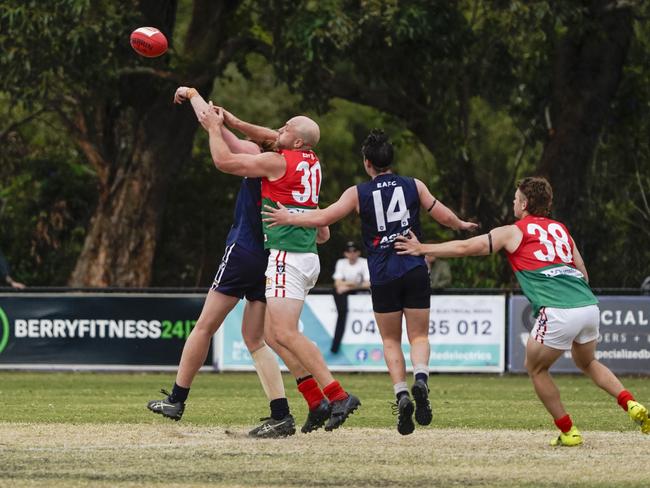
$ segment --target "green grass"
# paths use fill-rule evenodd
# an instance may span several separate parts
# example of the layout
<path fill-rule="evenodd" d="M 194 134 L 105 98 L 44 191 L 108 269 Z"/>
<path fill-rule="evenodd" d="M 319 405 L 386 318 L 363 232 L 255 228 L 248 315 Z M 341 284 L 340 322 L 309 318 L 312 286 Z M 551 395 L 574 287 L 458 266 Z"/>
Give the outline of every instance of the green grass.
<path fill-rule="evenodd" d="M 149 413 L 145 407 L 146 401 L 162 396 L 157 392 L 161 387 L 170 388 L 174 380 L 173 374 L 79 373 L 40 373 L 4 372 L 0 375 L 0 421 L 50 423 L 156 423 L 163 419 Z M 435 427 L 455 428 L 514 429 L 549 429 L 553 427 L 550 418 L 535 395 L 527 376 L 467 375 L 431 375 L 430 382 Z M 183 422 L 199 426 L 240 426 L 253 424 L 268 412 L 268 406 L 255 373 L 206 374 L 198 376 L 192 388 Z M 580 428 L 594 430 L 633 430 L 614 400 L 583 376 L 555 376 L 566 407 Z M 350 418 L 349 426 L 377 428 L 393 427 L 395 420 L 391 414 L 390 404 L 393 400 L 392 389 L 388 376 L 384 374 L 338 374 L 338 378 L 346 389 L 358 395 L 363 405 L 358 414 Z M 306 415 L 306 407 L 291 378 L 285 374 L 285 385 L 292 410 L 299 421 Z M 650 382 L 647 378 L 629 377 L 622 380 L 640 401 L 650 402 Z"/>
<path fill-rule="evenodd" d="M 650 484 L 650 472 L 645 468 L 650 447 L 650 436 L 643 436 L 611 398 L 580 375 L 556 377 L 567 408 L 584 435 L 585 444 L 577 448 L 551 448 L 548 441 L 557 432 L 525 376 L 468 375 L 433 375 L 430 380 L 434 419 L 430 427 L 417 427 L 413 435 L 401 436 L 395 430 L 396 419 L 391 415 L 392 387 L 387 374 L 337 374 L 344 387 L 361 397 L 363 405 L 338 431 L 295 435 L 285 439 L 249 439 L 245 432 L 269 411 L 256 374 L 200 374 L 195 381 L 183 420 L 177 423 L 146 411 L 147 400 L 161 397 L 157 390 L 173 385 L 173 374 L 38 373 L 4 372 L 0 374 L 0 487 L 31 488 L 254 487 L 345 486 L 349 488 L 383 486 L 530 488 L 563 486 L 574 488 L 647 488 Z M 285 375 L 285 386 L 299 427 L 307 411 L 291 377 Z M 647 378 L 629 377 L 623 382 L 642 401 L 650 401 L 650 383 Z"/>

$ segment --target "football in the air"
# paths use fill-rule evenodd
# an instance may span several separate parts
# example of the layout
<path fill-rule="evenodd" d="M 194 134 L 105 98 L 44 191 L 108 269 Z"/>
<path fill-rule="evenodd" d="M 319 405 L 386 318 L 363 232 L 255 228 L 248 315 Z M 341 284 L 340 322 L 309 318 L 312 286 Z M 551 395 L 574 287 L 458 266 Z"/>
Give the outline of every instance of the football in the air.
<path fill-rule="evenodd" d="M 135 51 L 142 56 L 152 58 L 160 56 L 166 52 L 168 48 L 168 43 L 166 38 L 162 32 L 156 28 L 152 27 L 141 27 L 136 29 L 131 33 L 130 40 L 130 44 Z"/>

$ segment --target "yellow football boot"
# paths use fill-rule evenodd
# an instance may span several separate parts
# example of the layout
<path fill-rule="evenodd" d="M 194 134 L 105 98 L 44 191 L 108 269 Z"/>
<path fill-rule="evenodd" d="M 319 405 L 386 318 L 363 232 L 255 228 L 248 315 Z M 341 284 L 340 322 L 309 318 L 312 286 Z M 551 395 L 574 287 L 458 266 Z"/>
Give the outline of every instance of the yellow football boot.
<path fill-rule="evenodd" d="M 646 407 L 639 403 L 631 400 L 627 402 L 628 412 L 631 419 L 640 426 L 642 433 L 646 434 L 650 434 L 650 419 L 648 416 L 648 411 Z"/>
<path fill-rule="evenodd" d="M 582 435 L 575 426 L 572 426 L 570 430 L 566 433 L 562 433 L 556 438 L 551 441 L 551 446 L 577 446 L 583 443 Z"/>

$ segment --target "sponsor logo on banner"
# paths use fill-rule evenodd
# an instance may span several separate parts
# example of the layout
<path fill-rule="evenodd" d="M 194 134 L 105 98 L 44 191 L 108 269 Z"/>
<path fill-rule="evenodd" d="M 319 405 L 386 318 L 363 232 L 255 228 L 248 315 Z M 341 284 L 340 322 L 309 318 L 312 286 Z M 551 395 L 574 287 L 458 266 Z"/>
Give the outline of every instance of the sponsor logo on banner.
<path fill-rule="evenodd" d="M 373 361 L 378 362 L 383 360 L 383 351 L 380 349 L 373 349 L 370 356 Z"/>
<path fill-rule="evenodd" d="M 130 296 L 86 294 L 82 295 L 58 294 L 29 294 L 2 296 L 0 312 L 0 368 L 3 364 L 20 365 L 62 365 L 67 368 L 76 365 L 117 365 L 156 366 L 177 365 L 185 341 L 195 326 L 196 320 L 188 318 L 199 316 L 204 297 L 184 296 L 156 296 L 144 295 Z"/>
<path fill-rule="evenodd" d="M 439 295 L 432 297 L 428 334 L 431 347 L 430 370 L 436 372 L 504 372 L 505 346 L 505 295 Z M 338 315 L 332 295 L 310 295 L 306 298 L 300 321 L 302 331 L 320 350 L 331 371 L 387 371 L 380 332 L 373 313 L 371 297 L 367 293 L 348 296 L 348 312 L 344 334 L 339 350 L 335 353 L 330 352 Z M 221 370 L 253 370 L 252 361 L 243 354 L 237 344 L 242 343 L 241 326 L 243 306 L 240 302 L 226 318 L 217 338 L 216 366 Z M 411 369 L 410 348 L 404 324 L 402 347 L 406 360 L 406 367 Z"/>
<path fill-rule="evenodd" d="M 356 356 L 357 360 L 361 361 L 365 361 L 368 357 L 368 352 L 364 349 L 359 349 L 356 354 Z"/>
<path fill-rule="evenodd" d="M 43 338 L 62 339 L 86 338 L 131 339 L 187 339 L 196 322 L 195 320 L 153 320 L 131 319 L 72 319 L 54 318 L 52 319 L 17 319 L 13 320 L 14 338 L 39 339 Z M 3 312 L 0 316 L 7 323 L 6 316 Z"/>
<path fill-rule="evenodd" d="M 9 326 L 9 322 L 5 313 L 1 307 L 0 310 L 0 355 L 6 347 L 9 340 L 10 330 Z"/>

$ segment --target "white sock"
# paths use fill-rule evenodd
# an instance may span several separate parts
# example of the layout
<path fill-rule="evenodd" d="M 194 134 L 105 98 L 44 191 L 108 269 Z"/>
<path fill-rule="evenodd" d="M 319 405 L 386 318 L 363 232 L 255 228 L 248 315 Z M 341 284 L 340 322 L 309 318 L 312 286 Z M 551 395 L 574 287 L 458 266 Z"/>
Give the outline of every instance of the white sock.
<path fill-rule="evenodd" d="M 429 374 L 429 370 L 428 365 L 424 364 L 415 364 L 413 370 L 414 378 L 417 374 L 421 373 L 425 374 L 428 378 Z"/>
<path fill-rule="evenodd" d="M 405 382 L 400 382 L 393 385 L 394 391 L 395 396 L 402 392 L 406 392 L 408 395 L 408 390 L 407 383 Z"/>

